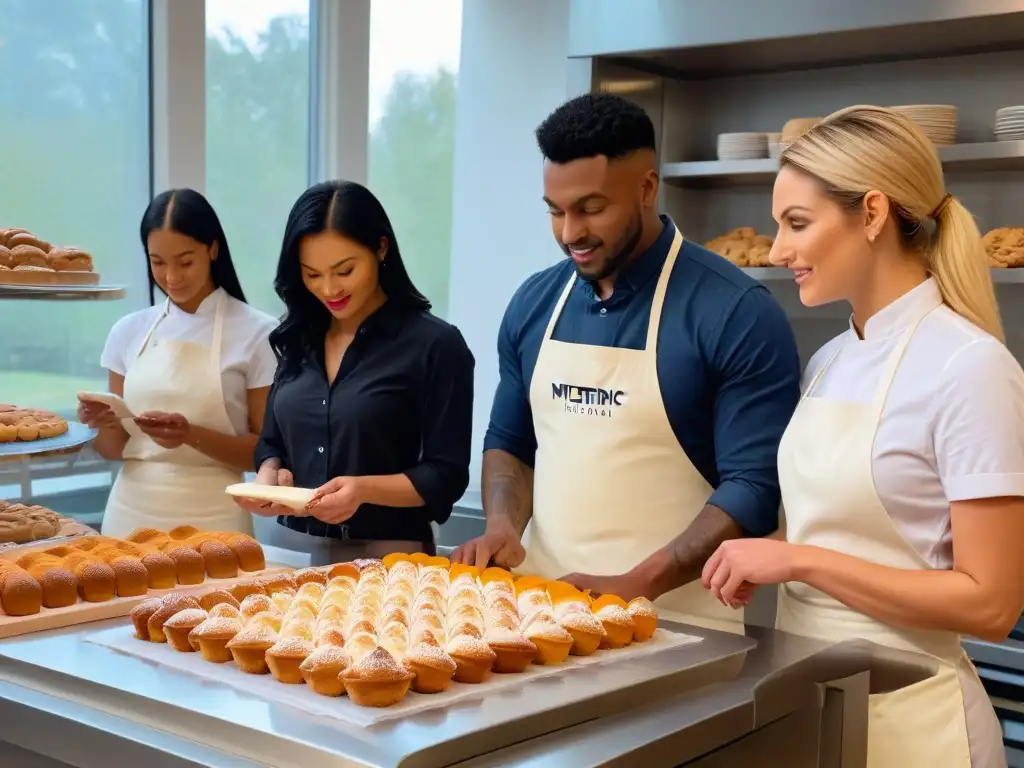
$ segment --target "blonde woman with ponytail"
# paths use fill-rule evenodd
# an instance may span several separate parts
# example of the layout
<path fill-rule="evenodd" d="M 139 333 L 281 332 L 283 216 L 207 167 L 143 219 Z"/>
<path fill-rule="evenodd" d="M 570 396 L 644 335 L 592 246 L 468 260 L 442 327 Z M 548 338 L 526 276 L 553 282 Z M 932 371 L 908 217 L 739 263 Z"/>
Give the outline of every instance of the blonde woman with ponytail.
<path fill-rule="evenodd" d="M 778 460 L 787 540 L 747 539 L 725 542 L 707 562 L 702 583 L 727 605 L 744 605 L 758 584 L 779 584 L 778 628 L 831 641 L 858 638 L 934 657 L 939 671 L 932 678 L 895 692 L 871 697 L 868 768 L 1001 768 L 1006 765 L 1000 729 L 989 700 L 959 641 L 962 634 L 999 642 L 1015 627 L 1024 599 L 1024 372 L 1002 342 L 1003 333 L 979 233 L 969 212 L 947 192 L 936 150 L 912 122 L 892 110 L 863 105 L 836 112 L 785 150 L 773 193 L 773 214 L 780 225 L 771 261 L 794 272 L 802 302 L 810 307 L 843 300 L 852 306 L 850 328 L 814 355 L 804 375 L 802 400 L 782 440 Z"/>

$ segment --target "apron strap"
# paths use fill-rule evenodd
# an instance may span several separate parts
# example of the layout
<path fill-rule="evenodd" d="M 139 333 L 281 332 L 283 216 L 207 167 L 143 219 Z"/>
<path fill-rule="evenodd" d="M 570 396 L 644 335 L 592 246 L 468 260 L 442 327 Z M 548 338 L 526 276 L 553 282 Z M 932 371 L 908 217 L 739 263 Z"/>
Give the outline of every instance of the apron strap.
<path fill-rule="evenodd" d="M 551 339 L 560 314 L 575 283 L 577 275 L 574 272 L 563 290 L 561 295 L 553 310 L 542 340 L 547 341 Z"/>
<path fill-rule="evenodd" d="M 833 363 L 844 345 L 840 344 L 827 359 L 825 363 L 821 367 L 815 374 L 803 393 L 801 399 L 807 398 L 815 388 L 826 371 Z"/>
<path fill-rule="evenodd" d="M 644 350 L 652 354 L 656 354 L 658 335 L 664 302 L 670 277 L 683 243 L 683 236 L 679 229 L 673 224 L 675 231 L 672 243 L 665 261 L 661 270 L 653 299 L 648 325 L 648 332 Z"/>
<path fill-rule="evenodd" d="M 219 378 L 221 374 L 221 354 L 223 333 L 224 315 L 224 307 L 226 302 L 224 294 L 219 294 L 215 311 L 213 331 L 211 347 L 211 364 L 214 374 Z"/>

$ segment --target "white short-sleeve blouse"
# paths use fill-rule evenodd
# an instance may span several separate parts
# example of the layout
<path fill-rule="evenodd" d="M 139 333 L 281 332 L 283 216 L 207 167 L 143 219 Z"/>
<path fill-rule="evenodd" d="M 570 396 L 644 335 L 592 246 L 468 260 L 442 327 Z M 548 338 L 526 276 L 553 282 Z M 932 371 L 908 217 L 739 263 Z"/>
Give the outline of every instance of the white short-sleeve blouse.
<path fill-rule="evenodd" d="M 275 318 L 229 296 L 222 289 L 218 289 L 205 299 L 194 314 L 184 312 L 172 303 L 168 314 L 157 327 L 153 337 L 159 340 L 171 339 L 206 344 L 212 343 L 213 323 L 218 295 L 223 295 L 225 299 L 221 359 L 222 381 L 227 413 L 237 435 L 250 432 L 247 395 L 248 390 L 268 387 L 272 384 L 276 368 L 276 359 L 267 339 L 278 323 Z M 101 357 L 101 366 L 124 377 L 138 356 L 148 331 L 163 311 L 163 301 L 153 306 L 130 314 L 117 321 L 110 332 Z"/>
<path fill-rule="evenodd" d="M 936 282 L 930 279 L 867 320 L 863 340 L 852 328 L 826 344 L 811 360 L 802 379 L 804 389 L 837 349 L 836 357 L 808 396 L 870 404 L 889 356 L 905 330 L 924 316 L 895 374 L 876 434 L 873 452 L 874 481 L 879 498 L 902 534 L 934 568 L 952 568 L 953 560 L 949 504 L 954 501 L 1007 496 L 1024 496 L 1024 371 L 1004 345 L 944 305 Z"/>

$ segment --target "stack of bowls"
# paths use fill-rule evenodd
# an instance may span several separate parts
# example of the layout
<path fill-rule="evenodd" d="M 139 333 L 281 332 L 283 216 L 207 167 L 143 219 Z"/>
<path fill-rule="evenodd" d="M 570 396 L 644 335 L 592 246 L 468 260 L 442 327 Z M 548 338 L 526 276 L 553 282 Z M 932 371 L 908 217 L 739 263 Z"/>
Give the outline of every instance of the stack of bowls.
<path fill-rule="evenodd" d="M 997 110 L 994 131 L 997 141 L 1015 141 L 1024 140 L 1024 106 L 1010 106 Z"/>
<path fill-rule="evenodd" d="M 719 160 L 724 161 L 766 158 L 769 154 L 766 133 L 745 132 L 747 133 L 727 133 L 719 134 L 717 138 L 717 155 Z"/>
<path fill-rule="evenodd" d="M 947 146 L 956 144 L 958 111 L 954 105 L 908 105 L 891 108 L 901 113 L 915 122 L 925 135 L 937 146 Z"/>

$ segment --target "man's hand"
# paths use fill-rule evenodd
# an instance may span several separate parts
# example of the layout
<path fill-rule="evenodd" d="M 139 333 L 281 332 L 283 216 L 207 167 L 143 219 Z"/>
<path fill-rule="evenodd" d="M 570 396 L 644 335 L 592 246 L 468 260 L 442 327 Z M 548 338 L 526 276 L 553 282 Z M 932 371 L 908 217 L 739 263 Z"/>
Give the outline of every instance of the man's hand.
<path fill-rule="evenodd" d="M 658 597 L 650 585 L 634 574 L 630 573 L 608 576 L 601 576 L 577 573 L 573 573 L 562 577 L 561 580 L 569 583 L 581 590 L 589 590 L 592 596 L 607 594 L 615 595 L 628 602 L 637 597 L 645 597 L 652 600 Z"/>
<path fill-rule="evenodd" d="M 289 507 L 256 499 L 246 498 L 235 498 L 236 503 L 249 513 L 267 517 L 276 517 L 282 515 L 296 515 L 296 511 Z M 277 486 L 293 486 L 293 476 L 291 471 L 286 469 L 279 469 L 273 466 L 269 466 L 260 468 L 256 477 L 256 483 L 264 485 Z"/>
<path fill-rule="evenodd" d="M 316 490 L 313 498 L 307 506 L 312 515 L 323 522 L 330 524 L 340 524 L 351 518 L 363 502 L 359 479 L 355 477 L 336 477 Z"/>
<path fill-rule="evenodd" d="M 179 413 L 169 413 L 153 411 L 147 411 L 137 416 L 135 422 L 142 432 L 163 448 L 171 450 L 180 446 L 185 443 L 189 433 L 190 425 L 187 419 Z"/>
<path fill-rule="evenodd" d="M 450 558 L 451 562 L 473 565 L 482 570 L 492 561 L 497 565 L 511 569 L 520 566 L 525 559 L 526 553 L 518 533 L 510 523 L 496 521 L 487 525 L 484 535 L 467 541 L 452 552 Z"/>

